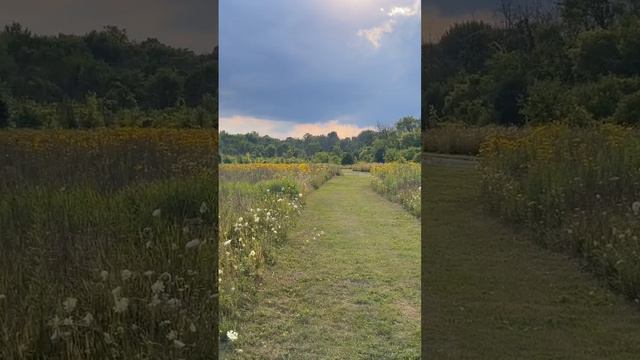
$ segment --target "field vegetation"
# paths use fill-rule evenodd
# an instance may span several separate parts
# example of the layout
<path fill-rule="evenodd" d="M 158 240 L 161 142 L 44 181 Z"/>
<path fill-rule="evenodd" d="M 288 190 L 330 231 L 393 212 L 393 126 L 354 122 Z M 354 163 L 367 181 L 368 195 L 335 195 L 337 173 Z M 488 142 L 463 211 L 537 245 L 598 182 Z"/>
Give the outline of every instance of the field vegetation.
<path fill-rule="evenodd" d="M 421 213 L 421 166 L 417 163 L 403 163 L 395 162 L 393 163 L 378 164 L 372 163 L 359 163 L 352 166 L 352 171 L 368 172 L 373 176 L 371 184 L 374 190 L 390 200 L 401 204 L 404 208 L 415 216 L 420 217 Z"/>
<path fill-rule="evenodd" d="M 217 297 L 215 278 L 217 260 L 216 231 L 217 215 L 216 132 L 205 130 L 107 129 L 94 131 L 66 130 L 7 130 L 0 133 L 0 273 L 0 359 L 55 358 L 59 359 L 206 358 L 216 349 Z"/>
<path fill-rule="evenodd" d="M 525 136 L 514 139 L 497 136 L 490 138 L 482 147 L 483 192 L 487 203 L 506 219 L 525 225 L 537 233 L 539 241 L 545 246 L 566 250 L 585 259 L 593 271 L 607 279 L 610 285 L 636 301 L 640 298 L 640 232 L 638 217 L 640 213 L 640 142 L 637 130 L 609 124 L 579 130 L 560 123 L 537 128 Z"/>
<path fill-rule="evenodd" d="M 304 197 L 341 172 L 339 166 L 322 164 L 257 164 L 225 164 L 220 166 L 219 217 L 220 225 L 218 278 L 220 294 L 220 320 L 221 340 L 226 344 L 234 340 L 237 334 L 242 335 L 242 325 L 237 321 L 241 314 L 251 303 L 254 294 L 267 266 L 275 263 L 279 246 L 285 245 L 287 234 L 293 227 L 304 205 Z"/>
<path fill-rule="evenodd" d="M 478 155 L 482 144 L 490 137 L 498 135 L 505 137 L 515 137 L 529 130 L 525 128 L 519 127 L 508 127 L 495 125 L 481 126 L 470 126 L 458 123 L 440 123 L 425 130 L 422 135 L 423 139 L 423 151 L 433 153 L 459 155 L 469 155 L 474 156 Z"/>

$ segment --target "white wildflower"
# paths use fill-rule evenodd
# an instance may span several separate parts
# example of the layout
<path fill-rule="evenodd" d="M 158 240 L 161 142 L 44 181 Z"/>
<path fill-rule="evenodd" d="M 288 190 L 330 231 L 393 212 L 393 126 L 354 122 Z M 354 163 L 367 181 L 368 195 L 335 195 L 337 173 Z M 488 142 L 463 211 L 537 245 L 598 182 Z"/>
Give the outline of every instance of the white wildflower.
<path fill-rule="evenodd" d="M 230 244 L 232 240 L 231 239 L 226 241 L 222 244 L 225 246 L 228 246 Z"/>
<path fill-rule="evenodd" d="M 157 208 L 159 209 L 156 209 L 152 212 L 152 216 L 155 217 L 159 217 L 161 214 L 161 209 Z"/>
<path fill-rule="evenodd" d="M 157 280 L 151 287 L 152 292 L 156 294 L 159 293 L 163 292 L 165 288 L 164 284 L 161 280 Z"/>
<path fill-rule="evenodd" d="M 179 299 L 175 298 L 170 298 L 172 299 L 167 300 L 167 305 L 171 306 L 172 307 L 179 307 L 181 303 Z"/>
<path fill-rule="evenodd" d="M 255 257 L 256 254 L 254 250 L 252 250 L 249 254 L 250 257 Z"/>
<path fill-rule="evenodd" d="M 88 326 L 94 321 L 94 318 L 92 314 L 88 312 L 87 312 L 85 316 L 84 318 L 83 316 L 82 323 L 83 325 Z"/>
<path fill-rule="evenodd" d="M 112 291 L 112 296 L 115 298 L 119 298 L 121 293 L 121 287 L 117 286 L 119 287 L 114 288 Z"/>
<path fill-rule="evenodd" d="M 238 333 L 232 330 L 228 330 L 226 333 L 227 338 L 231 341 L 234 341 L 238 339 Z"/>
<path fill-rule="evenodd" d="M 69 313 L 73 311 L 76 307 L 78 299 L 71 297 L 67 297 L 63 302 L 63 307 L 65 312 Z"/>
<path fill-rule="evenodd" d="M 186 249 L 190 249 L 198 246 L 202 243 L 201 242 L 199 239 L 195 239 L 190 241 L 185 245 Z"/>
<path fill-rule="evenodd" d="M 113 310 L 117 313 L 122 313 L 126 311 L 128 307 L 129 303 L 129 299 L 125 297 L 115 299 L 115 304 Z"/>
<path fill-rule="evenodd" d="M 126 269 L 125 269 L 121 271 L 121 277 L 122 281 L 126 281 L 131 278 L 131 277 L 133 274 L 130 270 Z"/>

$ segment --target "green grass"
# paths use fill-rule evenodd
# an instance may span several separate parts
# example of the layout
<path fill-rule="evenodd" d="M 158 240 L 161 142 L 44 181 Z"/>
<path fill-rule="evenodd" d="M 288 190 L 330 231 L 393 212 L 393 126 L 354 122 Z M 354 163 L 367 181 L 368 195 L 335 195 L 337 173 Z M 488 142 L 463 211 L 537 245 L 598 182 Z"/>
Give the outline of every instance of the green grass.
<path fill-rule="evenodd" d="M 397 205 L 382 198 L 370 188 L 370 175 L 345 171 L 345 176 L 336 177 L 308 196 L 307 203 L 296 228 L 290 233 L 289 240 L 280 247 L 276 256 L 277 263 L 268 270 L 261 282 L 254 302 L 244 309 L 242 319 L 235 325 L 240 338 L 232 343 L 224 343 L 221 358 L 245 359 L 266 358 L 319 359 L 420 359 L 420 292 L 419 253 L 420 233 L 419 220 Z"/>
<path fill-rule="evenodd" d="M 612 292 L 586 272 L 578 262 L 564 255 L 546 250 L 536 245 L 530 235 L 516 231 L 488 213 L 480 200 L 480 175 L 474 168 L 428 166 L 424 169 L 423 222 L 424 240 L 422 250 L 424 295 L 423 328 L 423 356 L 427 359 L 637 359 L 640 352 L 640 313 L 637 308 Z"/>

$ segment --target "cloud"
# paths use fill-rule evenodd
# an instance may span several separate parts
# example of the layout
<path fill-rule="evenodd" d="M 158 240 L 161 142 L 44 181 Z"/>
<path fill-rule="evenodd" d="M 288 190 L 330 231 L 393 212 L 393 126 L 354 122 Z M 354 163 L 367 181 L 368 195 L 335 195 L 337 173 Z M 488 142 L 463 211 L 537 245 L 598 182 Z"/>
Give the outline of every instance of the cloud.
<path fill-rule="evenodd" d="M 140 41 L 152 37 L 170 45 L 193 50 L 199 53 L 210 53 L 218 42 L 218 0 L 185 0 L 181 1 L 167 0 L 112 0 L 108 1 L 96 0 L 22 0 L 20 1 L 2 1 L 2 9 L 0 13 L 0 26 L 16 21 L 27 27 L 35 33 L 46 35 L 55 35 L 59 33 L 82 34 L 94 30 L 99 30 L 108 25 L 114 25 L 126 29 L 131 38 Z"/>
<path fill-rule="evenodd" d="M 362 131 L 374 129 L 371 127 L 361 127 L 357 125 L 342 122 L 338 120 L 330 120 L 325 122 L 311 123 L 296 123 L 288 121 L 266 119 L 249 116 L 237 115 L 220 118 L 220 130 L 232 134 L 243 134 L 255 131 L 262 135 L 268 135 L 275 138 L 284 139 L 288 137 L 301 138 L 307 133 L 314 135 L 325 135 L 334 130 L 340 138 L 358 136 Z"/>
<path fill-rule="evenodd" d="M 421 5 L 419 0 L 415 0 L 413 5 L 408 7 L 394 6 L 386 13 L 386 19 L 384 22 L 377 26 L 365 29 L 358 30 L 357 35 L 366 38 L 377 50 L 381 45 L 381 40 L 384 35 L 392 33 L 395 29 L 397 24 L 397 18 L 412 17 L 420 14 Z M 385 12 L 385 8 L 380 8 L 381 12 Z"/>

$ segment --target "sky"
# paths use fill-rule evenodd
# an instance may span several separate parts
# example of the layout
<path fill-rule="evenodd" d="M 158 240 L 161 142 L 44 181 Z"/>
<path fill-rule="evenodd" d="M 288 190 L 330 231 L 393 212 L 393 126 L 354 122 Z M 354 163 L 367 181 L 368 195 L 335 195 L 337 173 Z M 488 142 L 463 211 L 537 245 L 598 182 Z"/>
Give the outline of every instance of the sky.
<path fill-rule="evenodd" d="M 481 20 L 493 24 L 499 23 L 500 19 L 498 11 L 501 4 L 501 0 L 422 0 L 422 33 L 423 41 L 428 42 L 437 42 L 450 26 L 456 23 L 472 20 Z M 511 0 L 514 6 L 530 6 L 541 4 L 546 7 L 550 6 L 556 0 Z"/>
<path fill-rule="evenodd" d="M 245 133 L 253 131 L 278 138 L 301 137 L 307 132 L 316 135 L 336 131 L 340 137 L 355 136 L 363 130 L 374 128 L 379 124 L 390 125 L 404 116 L 420 116 L 420 0 L 233 0 L 220 3 L 220 74 L 220 129 L 232 133 Z"/>
<path fill-rule="evenodd" d="M 83 34 L 93 30 L 98 30 L 107 25 L 113 25 L 126 29 L 129 37 L 138 40 L 149 38 L 156 38 L 164 43 L 177 47 L 190 49 L 198 53 L 207 53 L 212 51 L 217 43 L 218 27 L 218 0 L 64 0 L 0 0 L 0 26 L 16 21 L 27 27 L 36 34 L 56 35 L 60 33 L 71 34 Z"/>

